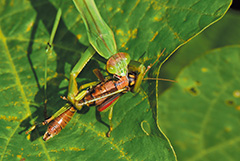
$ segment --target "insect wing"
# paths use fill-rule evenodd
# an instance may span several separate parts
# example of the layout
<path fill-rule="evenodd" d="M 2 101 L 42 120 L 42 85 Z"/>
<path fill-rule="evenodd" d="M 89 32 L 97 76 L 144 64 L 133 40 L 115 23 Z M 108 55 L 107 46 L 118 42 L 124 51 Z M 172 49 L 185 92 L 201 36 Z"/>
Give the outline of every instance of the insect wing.
<path fill-rule="evenodd" d="M 93 72 L 101 82 L 104 82 L 105 80 L 104 76 L 102 74 L 99 69 L 98 70 L 97 68 L 93 70 Z"/>
<path fill-rule="evenodd" d="M 109 98 L 99 106 L 97 108 L 98 111 L 101 112 L 105 110 L 110 106 L 115 104 L 119 98 L 123 93 L 120 93 L 116 94 Z"/>

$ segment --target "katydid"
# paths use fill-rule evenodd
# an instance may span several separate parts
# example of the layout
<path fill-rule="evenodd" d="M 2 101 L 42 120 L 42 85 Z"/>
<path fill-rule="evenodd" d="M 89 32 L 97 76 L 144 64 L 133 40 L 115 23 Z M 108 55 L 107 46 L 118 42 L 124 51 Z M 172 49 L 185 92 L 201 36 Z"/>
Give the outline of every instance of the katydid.
<path fill-rule="evenodd" d="M 117 53 L 117 50 L 114 35 L 112 31 L 101 17 L 93 0 L 74 0 L 75 5 L 79 11 L 82 18 L 87 29 L 88 37 L 91 46 L 84 53 L 72 70 L 70 74 L 68 93 L 66 100 L 69 102 L 48 119 L 38 125 L 44 125 L 49 124 L 48 130 L 43 137 L 44 140 L 48 140 L 59 133 L 71 119 L 77 110 L 81 110 L 84 105 L 91 106 L 97 106 L 99 112 L 109 110 L 109 119 L 110 127 L 107 136 L 109 137 L 113 127 L 111 120 L 112 119 L 113 107 L 114 105 L 121 95 L 129 91 L 134 92 L 138 92 L 140 88 L 140 85 L 143 80 L 144 76 L 151 66 L 146 69 L 144 65 L 136 61 L 130 61 L 130 56 L 126 53 Z M 109 73 L 114 74 L 113 79 L 105 79 L 98 69 L 94 70 L 95 74 L 101 82 L 92 82 L 81 86 L 80 89 L 86 89 L 79 91 L 76 79 L 88 61 L 89 61 L 96 51 L 99 54 L 105 58 L 108 59 L 106 67 Z M 36 128 L 35 124 L 27 133 Z M 164 51 L 163 51 L 156 61 L 154 62 L 155 64 Z"/>

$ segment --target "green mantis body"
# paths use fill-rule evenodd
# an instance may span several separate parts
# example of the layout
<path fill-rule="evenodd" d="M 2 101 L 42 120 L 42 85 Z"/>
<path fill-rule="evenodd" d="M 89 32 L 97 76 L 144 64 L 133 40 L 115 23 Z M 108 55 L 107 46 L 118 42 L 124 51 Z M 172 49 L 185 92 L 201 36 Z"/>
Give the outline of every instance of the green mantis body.
<path fill-rule="evenodd" d="M 130 61 L 130 56 L 126 53 L 117 53 L 117 50 L 114 35 L 112 31 L 101 17 L 99 13 L 93 0 L 73 0 L 83 20 L 87 30 L 89 41 L 91 45 L 84 53 L 72 70 L 70 74 L 69 84 L 68 91 L 68 95 L 65 99 L 69 102 L 59 110 L 48 119 L 41 123 L 41 125 L 45 125 L 50 123 L 49 127 L 43 138 L 47 140 L 58 134 L 66 125 L 70 120 L 74 114 L 76 110 L 81 110 L 83 105 L 95 105 L 99 106 L 99 111 L 103 111 L 109 109 L 109 113 L 110 129 L 108 133 L 109 137 L 112 130 L 112 123 L 111 123 L 113 107 L 121 94 L 128 92 L 126 91 L 138 92 L 141 83 L 146 72 L 149 68 L 146 70 L 145 66 L 140 63 L 136 61 Z M 111 79 L 104 79 L 100 72 L 97 70 L 94 71 L 95 75 L 99 78 L 100 82 L 92 82 L 81 86 L 79 90 L 76 79 L 79 74 L 87 63 L 96 52 L 105 58 L 108 59 L 107 64 L 107 69 L 110 73 L 116 75 Z M 102 88 L 110 89 L 103 92 L 101 90 Z M 35 124 L 28 132 L 33 130 L 36 126 Z M 89 97 L 89 95 L 97 95 L 94 97 Z M 85 90 L 81 90 L 88 87 L 89 89 Z M 53 29 L 53 34 L 55 34 L 55 29 Z M 101 91 L 96 92 L 98 88 Z"/>

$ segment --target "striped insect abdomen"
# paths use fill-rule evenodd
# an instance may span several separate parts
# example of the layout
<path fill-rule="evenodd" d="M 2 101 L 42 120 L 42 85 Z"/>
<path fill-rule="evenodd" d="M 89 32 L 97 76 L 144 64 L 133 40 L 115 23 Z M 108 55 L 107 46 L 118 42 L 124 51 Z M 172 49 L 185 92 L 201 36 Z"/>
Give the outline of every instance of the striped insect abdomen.
<path fill-rule="evenodd" d="M 44 135 L 43 138 L 44 141 L 47 141 L 48 140 L 59 133 L 68 123 L 76 112 L 76 109 L 73 107 L 70 108 L 61 114 L 53 120 L 50 123 L 47 130 Z"/>

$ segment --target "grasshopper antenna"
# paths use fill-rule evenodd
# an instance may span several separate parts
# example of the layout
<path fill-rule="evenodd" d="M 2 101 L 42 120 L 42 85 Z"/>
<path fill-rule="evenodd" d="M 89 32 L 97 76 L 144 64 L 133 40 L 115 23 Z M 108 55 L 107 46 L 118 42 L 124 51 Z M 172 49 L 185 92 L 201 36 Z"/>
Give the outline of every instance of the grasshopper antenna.
<path fill-rule="evenodd" d="M 155 59 L 154 63 L 149 65 L 143 75 L 144 78 L 145 75 L 151 68 L 159 59 L 163 54 L 166 48 L 164 49 L 163 50 L 156 60 Z"/>
<path fill-rule="evenodd" d="M 151 68 L 160 58 L 163 54 L 166 48 L 164 48 L 160 55 L 158 57 L 154 62 L 154 63 L 149 65 L 143 75 L 143 77 L 145 76 L 145 75 Z M 145 80 L 159 80 L 171 82 L 177 82 L 175 80 L 160 78 L 144 78 L 142 79 Z"/>
<path fill-rule="evenodd" d="M 169 79 L 161 78 L 143 78 L 143 80 L 158 80 L 170 82 L 176 83 L 177 81 Z"/>

